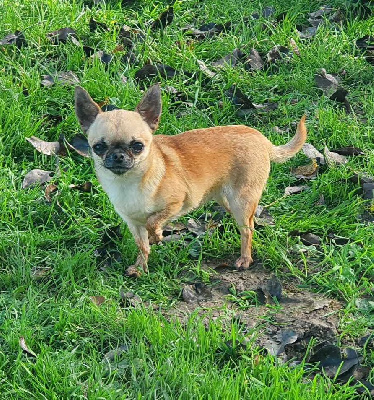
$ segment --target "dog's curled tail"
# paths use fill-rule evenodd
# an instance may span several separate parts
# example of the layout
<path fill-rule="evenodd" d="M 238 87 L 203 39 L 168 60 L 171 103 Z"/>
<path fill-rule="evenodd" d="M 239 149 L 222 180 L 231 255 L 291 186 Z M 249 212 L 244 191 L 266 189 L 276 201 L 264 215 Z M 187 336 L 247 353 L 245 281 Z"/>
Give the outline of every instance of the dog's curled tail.
<path fill-rule="evenodd" d="M 307 136 L 307 132 L 305 123 L 306 115 L 303 116 L 298 124 L 297 129 L 295 136 L 291 140 L 291 141 L 284 145 L 277 146 L 273 145 L 272 150 L 271 156 L 271 160 L 278 163 L 281 163 L 286 161 L 296 154 L 302 147 L 306 140 Z"/>

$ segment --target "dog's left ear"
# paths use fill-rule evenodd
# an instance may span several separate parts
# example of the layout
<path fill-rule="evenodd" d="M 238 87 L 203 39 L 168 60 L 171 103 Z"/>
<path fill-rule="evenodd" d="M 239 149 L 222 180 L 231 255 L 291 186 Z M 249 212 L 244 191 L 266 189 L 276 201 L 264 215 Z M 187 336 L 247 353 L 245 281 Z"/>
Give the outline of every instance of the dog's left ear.
<path fill-rule="evenodd" d="M 153 132 L 157 129 L 161 115 L 162 107 L 161 92 L 159 84 L 155 84 L 147 91 L 138 105 L 135 111 L 139 113 L 152 130 Z"/>
<path fill-rule="evenodd" d="M 75 89 L 75 111 L 83 132 L 86 133 L 89 128 L 96 118 L 98 114 L 102 112 L 100 108 L 93 100 L 90 96 L 87 91 L 85 91 L 82 87 L 78 86 Z"/>

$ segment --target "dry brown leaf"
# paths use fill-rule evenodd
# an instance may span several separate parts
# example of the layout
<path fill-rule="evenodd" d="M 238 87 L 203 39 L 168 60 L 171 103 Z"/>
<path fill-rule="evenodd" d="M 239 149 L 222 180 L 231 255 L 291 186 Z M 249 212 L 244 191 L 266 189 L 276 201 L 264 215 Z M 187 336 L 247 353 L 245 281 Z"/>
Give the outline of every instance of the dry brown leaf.
<path fill-rule="evenodd" d="M 32 271 L 32 278 L 36 280 L 42 279 L 43 278 L 49 275 L 51 270 L 51 267 L 45 267 L 41 268 L 33 268 Z"/>
<path fill-rule="evenodd" d="M 274 218 L 270 215 L 269 211 L 264 207 L 260 205 L 258 205 L 255 212 L 255 221 L 256 225 L 263 226 L 274 226 L 275 224 Z"/>
<path fill-rule="evenodd" d="M 331 152 L 329 150 L 327 147 L 328 146 L 325 146 L 324 151 L 325 158 L 328 165 L 330 166 L 339 165 L 343 165 L 347 163 L 348 161 L 347 157 L 344 156 L 337 153 Z"/>
<path fill-rule="evenodd" d="M 90 182 L 85 182 L 84 184 L 78 185 L 73 184 L 69 185 L 69 188 L 74 190 L 78 190 L 82 192 L 91 192 L 92 187 L 92 183 Z"/>
<path fill-rule="evenodd" d="M 297 194 L 302 192 L 308 189 L 309 189 L 309 187 L 304 185 L 305 186 L 300 186 L 286 187 L 285 190 L 285 194 L 286 196 L 294 194 Z"/>
<path fill-rule="evenodd" d="M 91 300 L 95 305 L 99 306 L 105 302 L 106 300 L 107 299 L 103 296 L 91 296 L 90 298 Z"/>
<path fill-rule="evenodd" d="M 65 155 L 66 153 L 66 149 L 62 141 L 48 142 L 34 136 L 30 136 L 32 137 L 26 138 L 26 139 L 35 149 L 43 154 L 48 155 Z"/>
<path fill-rule="evenodd" d="M 302 148 L 303 151 L 306 156 L 311 159 L 316 159 L 319 164 L 325 164 L 325 159 L 322 153 L 319 152 L 314 146 L 309 143 L 305 143 Z"/>
<path fill-rule="evenodd" d="M 198 65 L 200 70 L 207 76 L 210 78 L 213 78 L 216 74 L 216 73 L 210 70 L 202 60 L 197 60 Z"/>
<path fill-rule="evenodd" d="M 47 182 L 48 182 L 53 178 L 49 175 L 53 172 L 51 171 L 46 171 L 38 169 L 34 169 L 27 173 L 23 180 L 22 187 L 24 189 L 28 188 L 36 184 L 41 184 Z"/>
<path fill-rule="evenodd" d="M 87 137 L 81 134 L 77 134 L 69 141 L 71 142 L 67 142 L 68 146 L 73 149 L 81 155 L 85 157 L 90 158 L 90 148 L 87 139 Z"/>
<path fill-rule="evenodd" d="M 51 194 L 57 192 L 58 188 L 55 184 L 48 184 L 45 190 L 45 197 L 47 201 L 47 202 L 51 202 L 52 198 L 51 199 Z"/>
<path fill-rule="evenodd" d="M 298 56 L 301 57 L 301 54 L 299 49 L 294 39 L 292 37 L 290 40 L 290 44 L 294 53 Z"/>
<path fill-rule="evenodd" d="M 296 178 L 301 179 L 314 179 L 316 176 L 318 168 L 318 165 L 315 159 L 312 159 L 310 164 L 300 166 L 292 169 L 291 172 Z"/>
<path fill-rule="evenodd" d="M 33 351 L 29 349 L 27 345 L 24 337 L 20 337 L 19 342 L 21 348 L 28 354 L 34 357 L 38 357 L 37 356 Z"/>

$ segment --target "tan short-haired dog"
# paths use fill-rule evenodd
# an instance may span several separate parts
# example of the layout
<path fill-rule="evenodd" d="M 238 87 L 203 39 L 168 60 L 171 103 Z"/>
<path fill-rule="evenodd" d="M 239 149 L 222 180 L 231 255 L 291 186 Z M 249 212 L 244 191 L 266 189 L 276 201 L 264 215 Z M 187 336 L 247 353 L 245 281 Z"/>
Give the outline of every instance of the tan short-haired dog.
<path fill-rule="evenodd" d="M 160 85 L 154 85 L 145 94 L 135 111 L 117 110 L 104 113 L 83 88 L 77 86 L 75 94 L 75 110 L 83 131 L 87 133 L 98 178 L 118 213 L 127 224 L 135 239 L 140 252 L 134 265 L 127 269 L 128 275 L 137 276 L 141 274 L 140 267 L 147 273 L 147 263 L 151 244 L 162 240 L 162 228 L 167 222 L 187 213 L 207 201 L 214 200 L 227 209 L 234 217 L 239 227 L 241 235 L 241 255 L 235 263 L 237 268 L 248 268 L 252 261 L 251 248 L 254 225 L 254 214 L 270 172 L 270 161 L 283 162 L 295 155 L 301 148 L 306 139 L 305 115 L 299 123 L 296 134 L 287 145 L 275 146 L 257 130 L 242 125 L 222 126 L 203 129 L 196 129 L 172 136 L 160 135 L 153 135 L 158 126 L 162 107 Z"/>

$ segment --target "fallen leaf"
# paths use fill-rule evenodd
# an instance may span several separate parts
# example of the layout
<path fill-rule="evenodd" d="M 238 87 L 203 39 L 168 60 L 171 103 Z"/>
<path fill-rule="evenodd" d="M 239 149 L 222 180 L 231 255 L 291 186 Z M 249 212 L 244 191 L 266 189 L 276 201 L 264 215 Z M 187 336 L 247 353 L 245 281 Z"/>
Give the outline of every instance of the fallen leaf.
<path fill-rule="evenodd" d="M 363 183 L 362 186 L 363 192 L 363 196 L 362 194 L 363 199 L 368 200 L 374 199 L 374 183 Z"/>
<path fill-rule="evenodd" d="M 124 292 L 123 288 L 121 288 L 120 291 L 120 295 L 123 305 L 127 307 L 137 307 L 141 306 L 143 302 L 140 296 L 139 296 L 132 292 Z"/>
<path fill-rule="evenodd" d="M 267 208 L 264 207 L 260 205 L 256 207 L 255 216 L 255 221 L 256 225 L 261 226 L 274 226 L 275 222 L 273 218 L 270 214 Z"/>
<path fill-rule="evenodd" d="M 366 174 L 359 173 L 355 173 L 354 175 L 349 178 L 350 181 L 356 184 L 370 183 L 374 183 L 374 177 Z"/>
<path fill-rule="evenodd" d="M 202 250 L 202 245 L 199 240 L 195 239 L 190 244 L 188 248 L 188 253 L 193 259 L 197 259 L 200 257 Z"/>
<path fill-rule="evenodd" d="M 19 342 L 20 346 L 24 352 L 25 351 L 28 354 L 34 357 L 38 357 L 37 356 L 27 345 L 24 337 L 20 337 Z"/>
<path fill-rule="evenodd" d="M 295 176 L 296 178 L 301 179 L 305 179 L 309 180 L 315 178 L 317 174 L 318 166 L 316 159 L 312 159 L 310 164 L 304 165 L 291 169 L 291 174 Z"/>
<path fill-rule="evenodd" d="M 251 102 L 247 96 L 243 94 L 241 90 L 235 85 L 232 85 L 229 89 L 225 91 L 225 95 L 228 97 L 235 106 L 240 107 L 244 109 L 256 109 L 255 105 Z"/>
<path fill-rule="evenodd" d="M 336 245 L 344 245 L 350 242 L 350 239 L 345 237 L 338 236 L 333 233 L 329 233 L 328 236 L 329 239 Z"/>
<path fill-rule="evenodd" d="M 175 76 L 178 72 L 173 68 L 167 65 L 161 64 L 147 64 L 144 66 L 139 70 L 135 73 L 135 78 L 139 80 L 143 80 L 147 78 L 151 78 L 159 75 L 163 78 L 171 78 Z"/>
<path fill-rule="evenodd" d="M 84 54 L 85 52 L 86 57 L 90 57 L 91 56 L 95 53 L 95 49 L 89 46 L 84 45 L 83 48 Z"/>
<path fill-rule="evenodd" d="M 324 5 L 318 10 L 314 12 L 309 13 L 309 18 L 314 19 L 321 19 L 324 17 L 326 17 L 335 11 L 336 9 L 332 7 Z"/>
<path fill-rule="evenodd" d="M 40 139 L 34 136 L 25 139 L 35 148 L 35 149 L 43 154 L 48 155 L 66 155 L 66 148 L 64 144 L 63 140 L 54 142 L 48 142 Z"/>
<path fill-rule="evenodd" d="M 340 103 L 343 103 L 346 113 L 350 113 L 352 112 L 352 108 L 349 102 L 346 98 L 348 91 L 345 89 L 341 87 L 339 87 L 330 97 L 330 99 Z"/>
<path fill-rule="evenodd" d="M 360 359 L 356 351 L 350 348 L 344 349 L 344 357 L 342 356 L 340 347 L 333 345 L 329 344 L 324 346 L 311 356 L 308 363 L 316 364 L 328 377 L 333 378 L 341 375 L 345 373 L 354 367 L 359 365 Z"/>
<path fill-rule="evenodd" d="M 266 56 L 267 61 L 268 65 L 276 62 L 280 60 L 289 60 L 292 55 L 290 51 L 287 47 L 279 45 L 276 45 L 268 52 Z"/>
<path fill-rule="evenodd" d="M 274 356 L 278 356 L 284 352 L 285 350 L 286 345 L 291 344 L 296 342 L 298 338 L 298 336 L 296 332 L 292 330 L 280 330 L 276 335 L 274 339 L 270 340 L 270 339 L 264 343 L 264 347 L 268 350 L 270 354 Z"/>
<path fill-rule="evenodd" d="M 51 269 L 51 267 L 45 267 L 41 268 L 33 268 L 31 272 L 32 276 L 32 278 L 36 280 L 40 280 L 50 275 Z"/>
<path fill-rule="evenodd" d="M 165 11 L 152 23 L 151 28 L 153 30 L 164 29 L 166 26 L 171 24 L 174 18 L 174 10 L 173 6 L 171 6 Z"/>
<path fill-rule="evenodd" d="M 274 14 L 275 13 L 275 9 L 272 7 L 268 6 L 264 8 L 262 12 L 262 16 L 267 19 L 268 18 Z"/>
<path fill-rule="evenodd" d="M 77 76 L 71 71 L 66 71 L 68 72 L 60 72 L 55 75 L 56 76 L 48 75 L 42 75 L 42 78 L 41 85 L 47 87 L 53 86 L 56 82 L 60 83 L 64 85 L 75 85 L 79 84 L 79 80 Z"/>
<path fill-rule="evenodd" d="M 71 142 L 66 142 L 68 146 L 72 149 L 73 149 L 81 155 L 85 157 L 90 158 L 91 157 L 90 152 L 90 148 L 87 139 L 87 137 L 82 134 L 77 134 L 69 141 Z"/>
<path fill-rule="evenodd" d="M 186 226 L 187 230 L 197 236 L 197 237 L 205 234 L 206 232 L 206 228 L 205 224 L 202 224 L 191 218 L 187 221 L 187 222 Z"/>
<path fill-rule="evenodd" d="M 27 173 L 23 180 L 22 187 L 24 189 L 28 188 L 36 184 L 42 184 L 46 182 L 48 182 L 52 179 L 51 175 L 52 171 L 46 171 L 38 169 L 34 169 Z"/>
<path fill-rule="evenodd" d="M 55 83 L 54 78 L 50 75 L 42 75 L 41 85 L 45 87 L 50 87 L 54 85 Z"/>
<path fill-rule="evenodd" d="M 212 63 L 212 66 L 216 68 L 222 68 L 226 66 L 234 67 L 237 63 L 243 56 L 243 54 L 241 50 L 237 49 L 235 49 L 232 53 Z"/>
<path fill-rule="evenodd" d="M 374 65 L 374 36 L 372 36 L 366 35 L 356 41 L 356 46 L 361 50 L 362 50 L 366 60 L 371 64 Z"/>
<path fill-rule="evenodd" d="M 187 229 L 185 224 L 178 222 L 169 222 L 163 229 L 163 234 L 165 235 L 169 235 L 173 233 L 178 233 L 184 231 L 188 230 Z"/>
<path fill-rule="evenodd" d="M 252 48 L 250 53 L 245 63 L 246 68 L 251 70 L 256 71 L 262 70 L 264 66 L 264 62 L 260 54 L 259 53 L 256 49 Z"/>
<path fill-rule="evenodd" d="M 26 47 L 27 46 L 27 42 L 24 35 L 22 31 L 17 31 L 14 33 L 6 35 L 3 39 L 0 40 L 0 46 L 3 46 L 14 45 L 18 48 Z"/>
<path fill-rule="evenodd" d="M 123 354 L 128 352 L 129 348 L 129 346 L 125 344 L 126 345 L 122 345 L 119 347 L 106 353 L 104 356 L 103 360 L 104 360 L 107 362 L 112 362 L 120 358 Z"/>
<path fill-rule="evenodd" d="M 374 297 L 367 297 L 363 298 L 358 298 L 355 300 L 355 304 L 357 308 L 361 311 L 368 313 L 370 313 L 374 311 Z"/>
<path fill-rule="evenodd" d="M 191 36 L 198 40 L 199 40 L 211 37 L 231 28 L 231 22 L 228 22 L 224 24 L 208 23 L 203 25 L 198 29 L 196 29 L 191 26 L 184 28 L 186 35 Z"/>
<path fill-rule="evenodd" d="M 317 26 L 299 27 L 298 26 L 297 32 L 298 34 L 301 39 L 309 39 L 315 36 L 319 26 L 317 24 Z"/>
<path fill-rule="evenodd" d="M 304 191 L 309 189 L 309 187 L 307 186 L 295 186 L 291 187 L 286 187 L 285 190 L 285 194 L 286 196 L 300 193 Z"/>
<path fill-rule="evenodd" d="M 99 306 L 105 302 L 106 300 L 107 299 L 103 296 L 91 296 L 90 299 L 94 305 Z"/>
<path fill-rule="evenodd" d="M 135 46 L 135 41 L 142 42 L 145 40 L 145 33 L 138 29 L 134 29 L 126 25 L 123 25 L 120 30 L 118 36 L 119 41 L 120 40 L 121 44 L 125 47 L 130 50 Z"/>
<path fill-rule="evenodd" d="M 204 301 L 208 300 L 212 298 L 212 294 L 211 289 L 204 284 L 199 282 L 191 285 L 185 285 L 182 290 L 182 296 L 184 301 L 188 303 L 196 302 L 200 301 Z"/>
<path fill-rule="evenodd" d="M 64 28 L 48 33 L 47 35 L 48 39 L 52 41 L 52 43 L 57 44 L 60 42 L 62 43 L 66 43 L 69 38 L 77 38 L 76 32 L 74 29 L 67 27 L 68 28 Z"/>
<path fill-rule="evenodd" d="M 347 163 L 349 161 L 348 160 L 345 156 L 332 152 L 328 150 L 327 146 L 325 146 L 324 151 L 325 160 L 329 166 L 338 165 L 343 165 Z"/>
<path fill-rule="evenodd" d="M 189 303 L 196 302 L 198 301 L 196 293 L 193 286 L 191 285 L 187 285 L 183 287 L 182 292 L 182 297 L 185 302 Z"/>
<path fill-rule="evenodd" d="M 91 192 L 92 188 L 92 183 L 90 182 L 86 182 L 83 184 L 77 185 L 73 184 L 69 185 L 69 188 L 76 190 L 78 190 L 82 192 L 87 192 L 85 193 Z"/>
<path fill-rule="evenodd" d="M 203 61 L 199 60 L 197 60 L 197 61 L 199 68 L 207 77 L 212 78 L 216 75 L 216 72 L 211 71 L 206 65 Z"/>
<path fill-rule="evenodd" d="M 364 155 L 364 152 L 359 148 L 351 146 L 346 146 L 348 147 L 344 147 L 333 149 L 331 149 L 331 151 L 341 155 L 347 156 L 351 156 Z"/>
<path fill-rule="evenodd" d="M 264 297 L 265 295 L 266 304 L 270 304 L 274 303 L 274 298 L 276 301 L 280 301 L 282 296 L 282 284 L 280 280 L 275 276 L 272 276 L 269 280 L 265 281 L 259 288 L 263 293 Z"/>
<path fill-rule="evenodd" d="M 321 153 L 312 145 L 308 143 L 305 143 L 302 148 L 304 154 L 309 158 L 313 160 L 314 159 L 320 164 L 322 165 L 325 164 L 325 159 L 322 153 Z"/>
<path fill-rule="evenodd" d="M 315 78 L 316 85 L 326 93 L 330 92 L 331 94 L 337 90 L 339 86 L 339 81 L 336 75 L 328 74 L 324 68 L 322 68 L 320 74 L 316 74 L 314 78 Z"/>
<path fill-rule="evenodd" d="M 104 23 L 96 21 L 95 19 L 91 17 L 89 22 L 89 26 L 90 32 L 93 32 L 99 29 L 103 31 L 110 31 L 109 27 Z"/>
<path fill-rule="evenodd" d="M 52 194 L 57 192 L 58 191 L 58 187 L 57 186 L 53 184 L 48 184 L 45 190 L 45 198 L 47 202 L 51 202 L 52 200 L 51 196 Z"/>
<path fill-rule="evenodd" d="M 312 246 L 310 245 L 318 246 L 320 245 L 322 240 L 321 239 L 320 237 L 312 233 L 305 233 L 299 236 L 303 244 L 304 243 L 305 245 Z"/>
<path fill-rule="evenodd" d="M 91 58 L 95 59 L 99 59 L 102 63 L 107 65 L 112 61 L 113 57 L 113 56 L 100 50 L 91 55 Z"/>
<path fill-rule="evenodd" d="M 290 40 L 290 46 L 291 46 L 293 51 L 297 56 L 301 57 L 301 54 L 299 49 L 294 39 L 292 37 Z"/>

